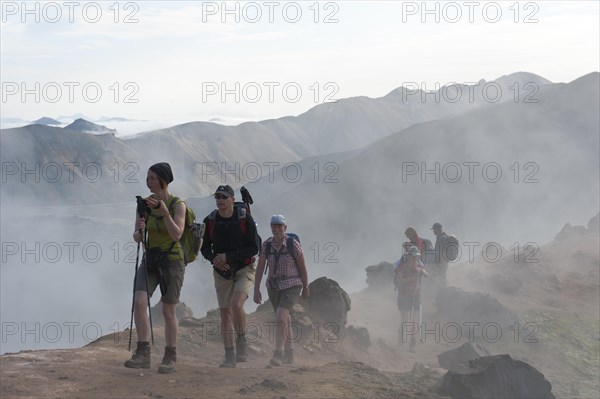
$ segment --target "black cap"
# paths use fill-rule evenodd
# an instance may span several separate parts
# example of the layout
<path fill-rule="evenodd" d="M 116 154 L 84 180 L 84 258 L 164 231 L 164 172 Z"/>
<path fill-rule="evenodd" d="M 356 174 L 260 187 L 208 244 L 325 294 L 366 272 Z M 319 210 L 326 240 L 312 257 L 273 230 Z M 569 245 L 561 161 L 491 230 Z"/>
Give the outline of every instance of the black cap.
<path fill-rule="evenodd" d="M 219 194 L 225 195 L 227 197 L 234 197 L 234 190 L 228 185 L 222 185 L 218 187 L 214 194 L 214 195 Z"/>
<path fill-rule="evenodd" d="M 169 164 L 165 162 L 160 162 L 162 163 L 157 163 L 151 166 L 149 169 L 158 175 L 158 177 L 164 181 L 168 184 L 172 182 L 173 180 L 173 176 L 171 168 Z"/>
<path fill-rule="evenodd" d="M 442 226 L 441 224 L 436 222 L 431 229 L 432 230 L 437 229 L 435 228 L 440 228 L 441 230 Z"/>

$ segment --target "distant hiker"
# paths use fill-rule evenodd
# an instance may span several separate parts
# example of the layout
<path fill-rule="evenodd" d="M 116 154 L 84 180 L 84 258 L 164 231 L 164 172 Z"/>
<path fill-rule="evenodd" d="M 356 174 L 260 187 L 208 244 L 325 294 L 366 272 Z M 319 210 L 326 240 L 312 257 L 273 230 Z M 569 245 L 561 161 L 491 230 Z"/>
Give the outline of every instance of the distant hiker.
<path fill-rule="evenodd" d="M 405 235 L 414 246 L 416 246 L 420 253 L 420 260 L 425 264 L 432 262 L 435 254 L 434 251 L 433 246 L 430 240 L 420 237 L 417 233 L 414 227 L 408 227 L 405 231 Z"/>
<path fill-rule="evenodd" d="M 447 277 L 448 264 L 449 262 L 447 255 L 449 239 L 445 232 L 443 232 L 442 225 L 436 222 L 433 226 L 432 229 L 436 237 L 435 250 L 435 258 L 434 267 L 430 268 L 433 273 L 432 277 L 433 277 L 437 286 L 436 292 L 441 288 L 448 286 Z"/>
<path fill-rule="evenodd" d="M 151 359 L 149 342 L 151 333 L 149 316 L 146 309 L 149 305 L 149 298 L 160 284 L 162 308 L 165 325 L 165 338 L 166 344 L 162 362 L 158 368 L 158 373 L 170 373 L 175 371 L 176 357 L 176 346 L 178 331 L 178 322 L 176 316 L 176 305 L 179 301 L 180 294 L 184 278 L 185 267 L 183 250 L 179 242 L 184 230 L 186 205 L 169 192 L 167 185 L 173 181 L 173 175 L 169 163 L 163 162 L 152 165 L 147 172 L 146 185 L 153 194 L 145 200 L 147 207 L 143 218 L 136 212 L 135 230 L 132 238 L 138 243 L 144 241 L 145 252 L 140 267 L 136 271 L 134 302 L 135 325 L 138 340 L 135 352 L 130 360 L 124 362 L 125 367 L 134 368 L 149 368 Z"/>
<path fill-rule="evenodd" d="M 300 295 L 306 300 L 309 296 L 308 277 L 301 244 L 295 237 L 286 234 L 287 226 L 285 217 L 281 215 L 273 215 L 270 223 L 273 236 L 268 239 L 263 243 L 258 262 L 256 279 L 254 287 L 254 302 L 258 304 L 262 303 L 262 295 L 260 291 L 260 284 L 265 267 L 268 267 L 268 277 L 266 283 L 268 295 L 276 315 L 277 322 L 276 335 L 276 348 L 270 362 L 271 366 L 279 366 L 283 363 L 292 364 L 294 360 L 292 344 L 293 340 L 290 311 L 297 302 Z"/>
<path fill-rule="evenodd" d="M 398 308 L 401 313 L 401 325 L 399 335 L 401 344 L 405 342 L 404 332 L 415 332 L 420 328 L 421 320 L 421 275 L 427 277 L 428 273 L 423 269 L 423 264 L 419 259 L 421 255 L 418 248 L 410 243 L 405 243 L 404 247 L 405 251 L 401 259 L 396 262 L 394 272 L 394 282 L 395 288 L 398 292 L 397 301 Z M 416 339 L 413 333 L 410 340 L 410 350 L 412 351 L 416 343 Z M 419 324 L 408 325 L 415 322 L 415 313 L 419 311 Z"/>
<path fill-rule="evenodd" d="M 217 209 L 204 219 L 206 227 L 201 253 L 213 266 L 213 274 L 221 320 L 221 330 L 225 351 L 225 360 L 219 367 L 234 368 L 237 362 L 247 362 L 246 327 L 246 315 L 244 309 L 244 305 L 252 289 L 255 277 L 255 268 L 254 261 L 259 249 L 255 222 L 251 215 L 242 207 L 235 207 L 234 190 L 228 185 L 223 185 L 218 187 L 214 194 Z M 236 333 L 235 347 L 234 351 L 234 337 Z"/>

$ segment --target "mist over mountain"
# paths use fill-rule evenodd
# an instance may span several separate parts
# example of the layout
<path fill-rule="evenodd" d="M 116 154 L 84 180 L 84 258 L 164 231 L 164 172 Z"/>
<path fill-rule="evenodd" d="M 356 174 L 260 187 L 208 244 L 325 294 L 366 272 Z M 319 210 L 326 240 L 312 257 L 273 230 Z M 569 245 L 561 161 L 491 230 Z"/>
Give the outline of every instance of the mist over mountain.
<path fill-rule="evenodd" d="M 336 280 L 351 293 L 365 287 L 365 266 L 398 259 L 406 227 L 412 224 L 422 236 L 433 239 L 430 226 L 441 221 L 447 233 L 458 235 L 463 253 L 458 263 L 467 261 L 470 244 L 475 258 L 481 259 L 484 244 L 495 241 L 506 251 L 522 251 L 527 242 L 540 246 L 551 239 L 568 222 L 581 225 L 598 213 L 599 171 L 599 73 L 589 74 L 567 84 L 541 84 L 530 102 L 519 100 L 462 104 L 466 111 L 441 117 L 436 116 L 453 108 L 454 104 L 437 103 L 433 95 L 405 104 L 421 109 L 423 122 L 395 129 L 392 122 L 381 129 L 376 116 L 362 115 L 376 126 L 355 140 L 371 140 L 366 146 L 349 150 L 320 149 L 320 141 L 311 139 L 315 133 L 298 127 L 299 118 L 347 127 L 359 122 L 356 109 L 370 109 L 371 98 L 350 99 L 317 107 L 297 118 L 289 117 L 231 127 L 195 122 L 122 140 L 110 134 L 93 135 L 55 127 L 36 125 L 0 130 L 0 154 L 3 168 L 1 233 L 3 238 L 2 299 L 11 298 L 16 303 L 3 311 L 3 321 L 22 323 L 82 322 L 120 329 L 127 323 L 131 300 L 131 286 L 137 250 L 132 238 L 136 195 L 148 195 L 145 180 L 147 166 L 159 161 L 170 161 L 174 171 L 173 193 L 184 198 L 202 220 L 216 204 L 210 195 L 218 184 L 228 182 L 237 189 L 245 181 L 255 201 L 252 211 L 263 239 L 271 235 L 268 223 L 270 215 L 283 212 L 289 221 L 288 231 L 299 233 L 311 279 L 325 275 Z M 201 312 L 216 306 L 210 265 L 203 260 L 187 267 L 182 299 Z M 335 106 L 356 110 L 355 114 L 328 121 L 327 114 L 336 114 Z M 402 97 L 403 93 L 395 90 L 385 97 Z M 209 163 L 228 170 L 208 170 Z M 255 164 L 264 167 L 259 171 L 248 167 Z M 378 139 L 385 129 L 395 130 Z M 396 125 L 410 123 L 396 118 Z"/>
<path fill-rule="evenodd" d="M 64 128 L 67 129 L 77 131 L 84 133 L 95 134 L 115 134 L 117 130 L 111 129 L 103 125 L 96 124 L 82 118 L 78 118 L 70 124 Z"/>
<path fill-rule="evenodd" d="M 441 222 L 449 234 L 456 234 L 464 241 L 479 242 L 479 256 L 483 244 L 491 240 L 506 245 L 517 242 L 521 244 L 552 238 L 548 231 L 556 231 L 568 220 L 584 220 L 598 211 L 599 169 L 598 73 L 592 73 L 568 84 L 544 86 L 539 90 L 537 103 L 521 103 L 507 102 L 471 111 L 461 115 L 414 125 L 380 140 L 353 154 L 320 156 L 312 160 L 312 168 L 304 167 L 304 179 L 296 183 L 282 173 L 274 173 L 275 181 L 271 182 L 266 175 L 257 183 L 248 185 L 255 198 L 258 220 L 265 225 L 270 213 L 285 213 L 291 228 L 321 245 L 334 242 L 339 264 L 324 264 L 328 274 L 340 277 L 349 271 L 341 266 L 377 262 L 382 258 L 392 260 L 397 254 L 400 243 L 405 240 L 404 230 L 412 224 L 422 236 L 433 238 L 430 228 L 434 222 Z M 321 176 L 315 180 L 315 164 L 320 168 Z"/>
<path fill-rule="evenodd" d="M 318 105 L 297 117 L 290 116 L 259 122 L 248 122 L 235 126 L 226 126 L 208 122 L 193 122 L 144 133 L 125 139 L 104 138 L 113 148 L 115 161 L 110 164 L 132 177 L 135 168 L 136 180 L 145 179 L 145 169 L 159 159 L 170 162 L 175 174 L 174 188 L 181 196 L 205 196 L 210 194 L 216 185 L 225 182 L 235 186 L 254 181 L 273 170 L 306 158 L 335 152 L 361 149 L 377 140 L 416 124 L 457 115 L 475 109 L 491 107 L 507 102 L 535 100 L 540 88 L 551 84 L 545 79 L 533 74 L 520 72 L 499 78 L 495 83 L 482 81 L 473 85 L 449 85 L 436 91 L 428 91 L 424 84 L 417 82 L 403 82 L 403 86 L 380 98 L 356 97 Z M 2 161 L 9 165 L 34 162 L 51 163 L 78 162 L 70 145 L 70 135 L 66 132 L 54 131 L 47 133 L 43 130 L 24 127 L 19 129 L 29 129 L 29 134 L 21 135 L 18 129 L 2 129 L 2 141 L 15 140 L 19 143 L 16 148 L 33 148 L 37 150 L 24 153 L 19 151 L 2 151 Z M 115 131 L 80 118 L 64 129 L 96 134 L 115 133 Z M 2 199 L 2 203 L 26 201 L 33 204 L 39 196 L 24 198 L 15 197 L 15 193 L 31 190 L 13 186 L 19 184 L 9 179 Z M 97 203 L 93 196 L 81 195 L 67 196 L 61 192 L 50 194 L 42 203 L 47 204 L 57 198 L 73 203 Z M 130 199 L 123 194 L 130 191 L 113 186 L 126 183 L 119 177 L 111 185 L 104 187 L 105 193 L 117 202 Z M 47 134 L 58 139 L 52 145 L 52 151 L 39 158 L 31 157 L 32 152 L 43 153 Z M 59 183 L 43 188 L 46 190 L 63 189 Z M 90 152 L 95 152 L 91 141 L 85 148 Z M 102 163 L 97 169 L 108 168 Z M 105 149 L 98 149 L 98 153 L 104 153 Z M 131 178 L 126 182 L 131 187 Z"/>
<path fill-rule="evenodd" d="M 54 205 L 115 203 L 134 196 L 145 187 L 145 173 L 141 179 L 137 165 L 146 163 L 145 159 L 112 135 L 100 135 L 84 134 L 73 130 L 41 125 L 30 125 L 19 128 L 0 130 L 1 147 L 0 151 L 3 168 L 3 185 L 1 201 L 3 205 Z"/>

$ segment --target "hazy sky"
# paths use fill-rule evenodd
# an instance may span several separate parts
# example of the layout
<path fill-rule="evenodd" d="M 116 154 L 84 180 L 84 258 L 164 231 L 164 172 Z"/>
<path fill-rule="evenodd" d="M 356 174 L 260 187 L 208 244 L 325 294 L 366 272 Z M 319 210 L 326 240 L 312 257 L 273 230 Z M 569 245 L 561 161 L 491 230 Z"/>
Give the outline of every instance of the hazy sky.
<path fill-rule="evenodd" d="M 2 6 L 1 45 L 2 117 L 32 120 L 44 116 L 56 117 L 81 113 L 93 118 L 115 116 L 173 124 L 199 120 L 211 120 L 229 123 L 299 114 L 322 101 L 361 95 L 378 98 L 406 82 L 425 83 L 427 89 L 450 83 L 493 79 L 517 71 L 534 72 L 554 82 L 567 82 L 587 73 L 599 70 L 599 6 L 597 1 L 570 1 L 426 2 L 384 1 L 287 2 L 275 1 L 239 2 L 52 2 L 48 3 L 3 1 Z"/>

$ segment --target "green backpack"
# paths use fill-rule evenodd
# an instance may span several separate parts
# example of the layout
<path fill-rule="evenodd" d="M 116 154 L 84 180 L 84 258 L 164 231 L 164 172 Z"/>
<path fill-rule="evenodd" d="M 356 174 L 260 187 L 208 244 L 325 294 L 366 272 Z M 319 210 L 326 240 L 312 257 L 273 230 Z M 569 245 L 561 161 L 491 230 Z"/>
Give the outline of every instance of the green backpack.
<path fill-rule="evenodd" d="M 186 210 L 184 230 L 182 235 L 179 241 L 182 247 L 184 256 L 184 262 L 186 265 L 196 260 L 201 246 L 205 227 L 204 223 L 197 223 L 194 211 L 186 205 Z M 168 207 L 170 213 L 173 217 L 175 210 L 175 205 L 180 202 L 185 202 L 175 196 Z M 169 252 L 175 244 L 173 243 Z"/>

